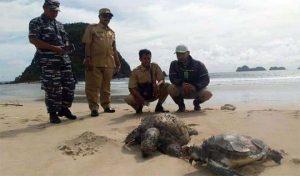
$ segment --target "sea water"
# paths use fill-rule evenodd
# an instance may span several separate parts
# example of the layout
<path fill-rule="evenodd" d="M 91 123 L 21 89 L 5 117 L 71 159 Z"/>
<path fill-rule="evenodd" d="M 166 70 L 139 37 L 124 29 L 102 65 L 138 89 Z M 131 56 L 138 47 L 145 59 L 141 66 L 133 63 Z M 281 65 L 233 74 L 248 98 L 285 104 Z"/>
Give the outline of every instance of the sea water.
<path fill-rule="evenodd" d="M 300 106 L 300 70 L 290 71 L 285 70 L 281 71 L 264 71 L 242 72 L 209 73 L 211 80 L 208 88 L 213 94 L 212 99 L 205 104 L 209 105 L 220 105 L 228 103 L 231 104 L 254 104 L 271 105 Z M 19 84 L 4 84 L 0 85 L 0 102 L 17 101 L 29 101 L 44 98 L 44 93 L 40 88 L 40 83 L 23 83 Z M 128 78 L 124 78 L 122 79 L 114 79 L 111 83 L 111 92 L 112 96 L 124 96 L 129 94 L 128 87 Z M 75 98 L 85 96 L 84 92 L 85 82 L 80 82 L 76 85 Z M 173 104 L 171 98 L 168 98 L 166 104 Z M 170 82 L 167 76 L 166 82 Z"/>

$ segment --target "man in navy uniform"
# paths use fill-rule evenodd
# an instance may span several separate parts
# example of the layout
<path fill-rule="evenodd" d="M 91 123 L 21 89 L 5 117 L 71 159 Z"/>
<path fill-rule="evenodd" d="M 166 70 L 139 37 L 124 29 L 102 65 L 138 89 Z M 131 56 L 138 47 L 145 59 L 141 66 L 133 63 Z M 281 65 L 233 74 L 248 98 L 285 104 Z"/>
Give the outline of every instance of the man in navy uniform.
<path fill-rule="evenodd" d="M 71 106 L 74 98 L 75 80 L 71 66 L 71 62 L 66 50 L 69 44 L 68 34 L 66 32 L 62 24 L 55 19 L 58 15 L 60 3 L 56 0 L 45 0 L 43 7 L 44 13 L 39 17 L 32 19 L 29 24 L 29 40 L 36 48 L 34 59 L 40 66 L 42 71 L 41 76 L 42 89 L 45 90 L 45 103 L 47 107 L 47 110 L 50 115 L 50 122 L 56 124 L 61 122 L 58 116 L 64 116 L 69 119 L 73 120 L 77 118 L 69 109 Z"/>

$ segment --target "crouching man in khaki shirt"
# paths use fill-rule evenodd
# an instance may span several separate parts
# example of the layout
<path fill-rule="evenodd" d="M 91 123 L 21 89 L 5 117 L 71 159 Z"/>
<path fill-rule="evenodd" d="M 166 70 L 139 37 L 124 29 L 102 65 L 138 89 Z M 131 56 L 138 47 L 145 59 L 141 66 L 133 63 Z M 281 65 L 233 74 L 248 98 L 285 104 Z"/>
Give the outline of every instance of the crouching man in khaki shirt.
<path fill-rule="evenodd" d="M 137 67 L 133 70 L 129 79 L 128 87 L 131 94 L 125 98 L 125 102 L 127 103 L 135 109 L 137 114 L 142 113 L 143 106 L 158 99 L 158 102 L 155 109 L 155 112 L 169 112 L 165 111 L 162 105 L 167 97 L 168 95 L 168 87 L 170 84 L 164 82 L 164 75 L 160 67 L 155 63 L 151 63 L 151 51 L 145 49 L 139 50 L 139 58 L 141 65 Z"/>

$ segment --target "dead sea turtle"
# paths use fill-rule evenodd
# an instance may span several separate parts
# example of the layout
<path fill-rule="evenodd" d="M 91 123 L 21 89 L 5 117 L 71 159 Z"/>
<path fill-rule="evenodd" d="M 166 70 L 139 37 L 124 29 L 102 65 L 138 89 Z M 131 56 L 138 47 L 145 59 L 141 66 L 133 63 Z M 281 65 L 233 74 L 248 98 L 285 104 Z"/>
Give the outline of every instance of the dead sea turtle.
<path fill-rule="evenodd" d="M 232 169 L 234 168 L 248 164 L 255 161 L 264 161 L 270 159 L 280 164 L 282 156 L 278 151 L 273 150 L 267 146 L 264 142 L 258 139 L 254 139 L 249 136 L 242 135 L 236 134 L 221 134 L 219 135 L 213 136 L 208 139 L 204 141 L 202 145 L 194 145 L 190 147 L 184 147 L 183 152 L 187 157 L 191 163 L 195 161 L 200 164 L 207 164 L 210 170 L 211 170 L 217 174 L 224 176 L 242 176 L 236 171 Z"/>
<path fill-rule="evenodd" d="M 169 155 L 178 157 L 181 156 L 181 147 L 187 144 L 191 140 L 190 135 L 197 135 L 198 133 L 197 131 L 184 124 L 178 117 L 172 114 L 162 114 L 155 114 L 157 115 L 148 116 L 143 119 L 142 120 L 140 125 L 130 133 L 128 135 L 125 140 L 125 144 L 128 145 L 136 144 L 140 144 L 142 153 L 145 158 L 150 155 L 157 150 L 158 150 Z"/>

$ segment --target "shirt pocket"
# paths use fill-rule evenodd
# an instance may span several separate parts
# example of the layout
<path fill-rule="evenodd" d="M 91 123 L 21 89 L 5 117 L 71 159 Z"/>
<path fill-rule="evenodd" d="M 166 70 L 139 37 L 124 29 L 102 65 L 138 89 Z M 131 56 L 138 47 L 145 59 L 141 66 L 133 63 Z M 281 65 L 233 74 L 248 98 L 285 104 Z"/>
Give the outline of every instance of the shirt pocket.
<path fill-rule="evenodd" d="M 104 41 L 105 39 L 105 33 L 101 32 L 99 32 L 95 31 L 93 34 L 93 39 L 96 41 Z"/>

